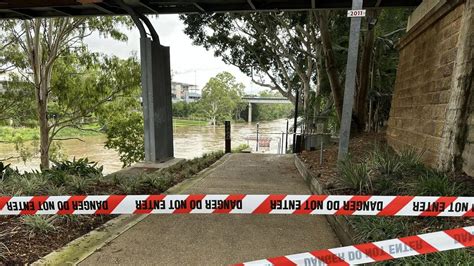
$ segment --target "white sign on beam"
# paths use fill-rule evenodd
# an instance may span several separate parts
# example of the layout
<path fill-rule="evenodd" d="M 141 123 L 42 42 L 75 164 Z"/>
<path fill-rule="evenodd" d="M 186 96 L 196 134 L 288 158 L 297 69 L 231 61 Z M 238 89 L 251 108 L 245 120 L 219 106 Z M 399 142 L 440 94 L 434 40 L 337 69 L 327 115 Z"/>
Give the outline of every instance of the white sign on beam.
<path fill-rule="evenodd" d="M 354 17 L 365 17 L 366 15 L 366 10 L 364 9 L 360 9 L 362 10 L 348 10 L 347 15 L 347 17 L 353 18 Z"/>

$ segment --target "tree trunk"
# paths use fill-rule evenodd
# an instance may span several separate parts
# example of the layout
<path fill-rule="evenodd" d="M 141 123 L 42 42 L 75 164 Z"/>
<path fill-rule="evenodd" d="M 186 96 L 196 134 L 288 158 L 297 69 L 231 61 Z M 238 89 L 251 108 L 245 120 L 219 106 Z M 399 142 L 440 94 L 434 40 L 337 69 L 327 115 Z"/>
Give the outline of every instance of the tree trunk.
<path fill-rule="evenodd" d="M 318 98 L 321 92 L 321 86 L 322 78 L 323 68 L 321 60 L 317 60 L 316 65 L 317 76 L 316 77 L 316 82 L 315 103 L 313 117 L 313 123 L 315 128 L 317 127 L 316 123 L 317 121 L 316 116 L 320 114 L 321 104 L 320 100 Z M 318 58 L 322 58 L 322 48 L 320 43 L 318 42 L 316 45 L 316 50 Z"/>
<path fill-rule="evenodd" d="M 319 20 L 320 31 L 323 47 L 326 70 L 328 77 L 334 101 L 336 111 L 339 121 L 342 116 L 343 94 L 342 86 L 338 78 L 338 74 L 339 75 L 335 60 L 334 52 L 332 48 L 332 43 L 329 31 L 328 24 L 328 11 L 321 11 L 318 16 Z"/>
<path fill-rule="evenodd" d="M 47 112 L 47 100 L 43 93 L 40 87 L 40 94 L 43 95 L 42 99 L 38 99 L 37 103 L 39 127 L 40 127 L 40 156 L 41 160 L 40 169 L 49 169 L 49 148 L 50 144 L 49 137 L 49 132 Z M 39 86 L 44 87 L 43 84 Z"/>
<path fill-rule="evenodd" d="M 359 67 L 359 83 L 357 97 L 355 100 L 356 101 L 355 116 L 359 132 L 364 131 L 367 120 L 367 99 L 369 88 L 369 80 L 370 68 L 373 58 L 373 52 L 375 40 L 375 31 L 373 27 L 372 29 L 367 32 L 365 37 L 362 54 Z M 377 16 L 376 12 L 370 10 L 369 17 L 373 18 Z"/>

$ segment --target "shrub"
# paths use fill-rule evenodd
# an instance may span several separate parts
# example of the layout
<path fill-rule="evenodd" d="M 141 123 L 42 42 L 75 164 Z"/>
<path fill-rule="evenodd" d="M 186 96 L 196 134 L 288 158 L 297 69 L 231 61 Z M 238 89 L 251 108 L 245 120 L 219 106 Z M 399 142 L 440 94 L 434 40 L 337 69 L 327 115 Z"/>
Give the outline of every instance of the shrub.
<path fill-rule="evenodd" d="M 81 158 L 77 160 L 74 157 L 72 162 L 67 160 L 59 162 L 55 162 L 51 170 L 54 171 L 59 171 L 71 175 L 75 175 L 83 177 L 91 177 L 102 176 L 103 166 L 97 167 L 98 163 L 90 161 L 89 163 L 88 158 Z"/>
<path fill-rule="evenodd" d="M 26 216 L 22 216 L 21 219 L 22 223 L 27 227 L 31 235 L 37 234 L 38 233 L 42 233 L 42 234 L 50 232 L 54 230 L 55 230 L 55 226 L 52 223 L 54 216 L 52 216 L 48 218 L 45 217 L 47 216 L 35 215 L 28 215 Z"/>
<path fill-rule="evenodd" d="M 77 215 L 71 214 L 67 214 L 69 215 L 58 215 L 56 218 L 58 221 L 67 225 L 77 225 L 80 221 L 82 216 L 83 218 L 84 216 Z"/>
<path fill-rule="evenodd" d="M 65 172 L 60 170 L 56 170 L 52 171 L 50 170 L 46 170 L 42 173 L 45 178 L 54 185 L 57 186 L 62 186 L 65 184 L 68 177 L 68 173 Z"/>
<path fill-rule="evenodd" d="M 379 217 L 369 216 L 365 217 L 359 216 L 352 216 L 350 219 L 351 222 L 356 224 L 357 231 L 354 239 L 356 243 L 379 241 L 401 236 L 406 236 L 410 234 L 409 227 L 409 222 L 404 219 L 406 217 Z"/>
<path fill-rule="evenodd" d="M 156 175 L 151 174 L 146 176 L 145 177 L 143 183 L 144 186 L 160 192 L 160 193 L 165 191 L 175 184 L 174 179 L 175 179 L 171 174 L 165 173 L 166 174 Z"/>
<path fill-rule="evenodd" d="M 65 187 L 61 186 L 53 185 L 55 184 L 51 184 L 47 186 L 46 190 L 46 194 L 48 195 L 55 196 L 59 196 L 67 194 L 66 191 Z"/>
<path fill-rule="evenodd" d="M 19 175 L 20 174 L 18 170 L 19 169 L 14 169 L 10 167 L 10 164 L 5 165 L 3 162 L 0 162 L 0 180 L 5 180 L 13 176 Z"/>
<path fill-rule="evenodd" d="M 143 161 L 145 153 L 143 134 L 144 122 L 142 113 L 137 112 L 130 112 L 112 118 L 107 123 L 106 131 L 107 139 L 105 147 L 109 149 L 116 149 L 120 155 L 120 160 L 123 164 L 123 167 L 129 166 L 133 163 Z"/>
<path fill-rule="evenodd" d="M 386 145 L 382 147 L 376 146 L 370 157 L 370 161 L 374 168 L 384 175 L 395 177 L 399 176 L 403 168 L 403 164 L 398 155 L 394 152 Z"/>
<path fill-rule="evenodd" d="M 428 170 L 417 180 L 415 189 L 417 195 L 434 196 L 456 196 L 459 192 L 459 186 L 456 182 L 451 182 L 446 174 L 435 170 L 430 169 L 432 170 Z"/>
<path fill-rule="evenodd" d="M 72 193 L 79 194 L 87 193 L 92 186 L 94 182 L 90 179 L 85 178 L 78 176 L 70 175 L 72 176 L 68 176 L 64 185 L 66 186 L 68 191 Z"/>
<path fill-rule="evenodd" d="M 45 193 L 47 183 L 48 183 L 47 179 L 38 172 L 36 170 L 35 172 L 22 174 L 23 175 L 18 175 L 11 177 L 7 180 L 2 183 L 2 190 L 5 194 L 12 195 L 37 195 Z"/>
<path fill-rule="evenodd" d="M 363 163 L 356 163 L 352 162 L 351 158 L 349 157 L 343 160 L 338 163 L 338 169 L 340 174 L 338 176 L 339 182 L 346 186 L 359 192 L 359 193 L 364 192 L 372 192 L 372 184 L 371 180 L 369 176 L 369 170 L 367 164 Z"/>
<path fill-rule="evenodd" d="M 11 164 L 4 165 L 4 163 L 2 162 L 0 162 L 0 178 L 3 179 L 5 174 L 8 169 L 10 165 Z"/>
<path fill-rule="evenodd" d="M 424 167 L 421 161 L 421 158 L 424 152 L 418 153 L 415 149 L 411 148 L 409 149 L 404 149 L 400 151 L 399 158 L 400 162 L 401 162 L 405 169 L 413 168 Z"/>
<path fill-rule="evenodd" d="M 132 178 L 134 177 L 130 178 L 122 178 L 120 183 L 117 186 L 120 193 L 125 194 L 133 194 L 139 191 L 140 186 L 138 178 Z"/>

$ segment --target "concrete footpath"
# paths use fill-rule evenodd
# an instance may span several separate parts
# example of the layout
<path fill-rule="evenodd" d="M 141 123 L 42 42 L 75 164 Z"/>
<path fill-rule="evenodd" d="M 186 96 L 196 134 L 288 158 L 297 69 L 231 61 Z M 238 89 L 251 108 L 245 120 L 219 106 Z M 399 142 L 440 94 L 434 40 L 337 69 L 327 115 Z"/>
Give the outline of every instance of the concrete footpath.
<path fill-rule="evenodd" d="M 142 221 L 84 260 L 80 265 L 225 265 L 265 258 L 341 246 L 324 216 L 288 215 L 150 215 Z M 182 194 L 198 193 L 221 194 L 233 193 L 250 194 L 310 194 L 307 186 L 295 167 L 293 155 L 233 154 L 224 158 L 224 162 L 207 172 L 204 177 L 185 189 Z"/>

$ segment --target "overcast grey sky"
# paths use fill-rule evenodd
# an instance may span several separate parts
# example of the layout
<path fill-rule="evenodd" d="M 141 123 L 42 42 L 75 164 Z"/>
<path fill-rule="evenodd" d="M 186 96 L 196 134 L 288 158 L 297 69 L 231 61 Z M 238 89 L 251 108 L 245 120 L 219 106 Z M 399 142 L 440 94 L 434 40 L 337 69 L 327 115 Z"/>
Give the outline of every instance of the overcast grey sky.
<path fill-rule="evenodd" d="M 201 89 L 211 77 L 222 71 L 227 71 L 231 73 L 236 77 L 238 81 L 243 83 L 246 87 L 245 91 L 248 93 L 255 93 L 262 89 L 256 85 L 252 84 L 251 80 L 236 67 L 226 64 L 219 58 L 214 57 L 213 51 L 207 51 L 202 47 L 193 45 L 191 39 L 183 32 L 184 28 L 184 24 L 179 19 L 178 15 L 161 15 L 156 18 L 150 18 L 160 37 L 160 42 L 166 46 L 170 46 L 171 62 L 171 68 L 174 73 L 173 81 L 195 84 Z M 126 31 L 128 38 L 128 42 L 120 42 L 101 37 L 97 34 L 91 35 L 86 41 L 90 49 L 94 51 L 126 58 L 132 55 L 132 51 L 139 55 L 139 32 L 135 27 L 132 31 Z"/>

